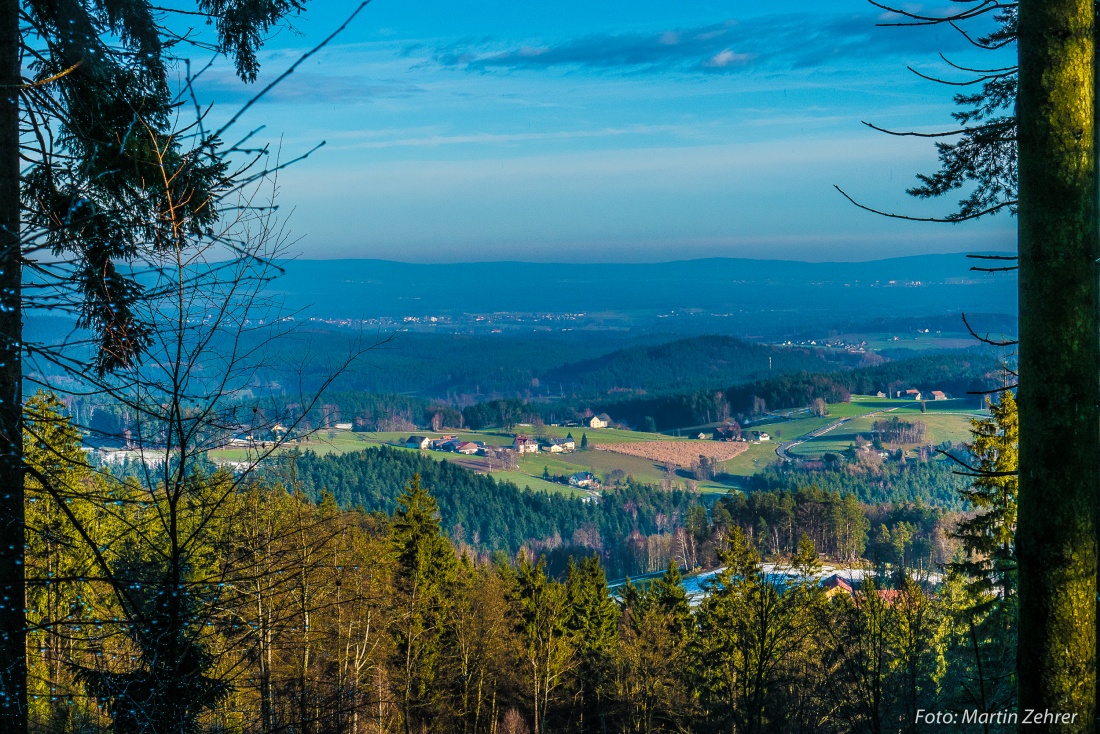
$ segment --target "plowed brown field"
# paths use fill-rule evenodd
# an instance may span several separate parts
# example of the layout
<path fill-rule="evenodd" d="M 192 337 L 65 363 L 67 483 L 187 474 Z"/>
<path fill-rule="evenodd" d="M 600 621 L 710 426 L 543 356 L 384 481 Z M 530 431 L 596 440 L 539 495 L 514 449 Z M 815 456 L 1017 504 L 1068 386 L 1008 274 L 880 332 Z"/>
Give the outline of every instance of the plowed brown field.
<path fill-rule="evenodd" d="M 747 442 L 691 441 L 652 441 L 610 444 L 598 447 L 601 450 L 639 457 L 662 463 L 669 463 L 686 468 L 696 463 L 701 455 L 720 462 L 734 458 L 748 448 Z"/>

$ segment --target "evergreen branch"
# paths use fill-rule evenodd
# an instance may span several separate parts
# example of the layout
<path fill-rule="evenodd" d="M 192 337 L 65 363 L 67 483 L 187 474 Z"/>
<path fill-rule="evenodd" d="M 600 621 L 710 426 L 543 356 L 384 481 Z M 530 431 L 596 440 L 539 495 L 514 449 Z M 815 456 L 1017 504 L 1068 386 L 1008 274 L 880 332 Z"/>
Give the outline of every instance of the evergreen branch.
<path fill-rule="evenodd" d="M 859 209 L 890 218 L 908 221 L 940 223 L 956 223 L 979 218 L 986 215 L 994 213 L 1004 208 L 1016 205 L 1014 200 L 1002 202 L 977 212 L 947 218 L 933 217 L 917 217 L 892 213 L 878 210 L 858 202 L 838 186 L 834 184 L 834 188 L 845 198 Z"/>

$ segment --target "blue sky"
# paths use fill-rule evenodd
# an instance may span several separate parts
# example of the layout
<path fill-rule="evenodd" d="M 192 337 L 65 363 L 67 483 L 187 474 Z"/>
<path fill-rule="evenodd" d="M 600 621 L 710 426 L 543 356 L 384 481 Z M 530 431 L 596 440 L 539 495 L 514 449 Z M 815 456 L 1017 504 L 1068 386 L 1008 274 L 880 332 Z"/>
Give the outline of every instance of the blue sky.
<path fill-rule="evenodd" d="M 279 175 L 279 202 L 303 258 L 379 258 L 424 262 L 493 260 L 578 261 L 654 261 L 715 256 L 823 260 L 859 260 L 924 253 L 1013 249 L 1014 221 L 1006 216 L 960 225 L 931 225 L 888 220 L 855 209 L 832 190 L 835 183 L 872 206 L 919 215 L 944 213 L 953 202 L 921 203 L 903 194 L 917 172 L 935 169 L 935 150 L 927 140 L 889 137 L 860 125 L 863 119 L 888 127 L 929 130 L 950 124 L 951 89 L 918 79 L 905 66 L 947 74 L 938 51 L 961 63 L 997 65 L 948 28 L 880 28 L 883 13 L 863 0 L 743 2 L 575 2 L 374 0 L 343 34 L 247 112 L 239 127 L 266 126 L 260 137 L 279 146 L 285 159 L 325 141 L 323 149 Z M 359 2 L 314 0 L 306 14 L 272 40 L 264 51 L 262 86 L 338 26 Z M 199 91 L 216 104 L 214 116 L 228 114 L 251 94 L 222 64 L 204 73 Z"/>

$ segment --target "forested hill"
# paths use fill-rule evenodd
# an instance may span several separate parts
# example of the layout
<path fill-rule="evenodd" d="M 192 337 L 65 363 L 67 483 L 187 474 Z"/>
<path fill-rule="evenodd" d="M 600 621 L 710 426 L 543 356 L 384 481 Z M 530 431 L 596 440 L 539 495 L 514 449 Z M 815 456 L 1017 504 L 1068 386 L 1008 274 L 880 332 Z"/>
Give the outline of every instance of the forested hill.
<path fill-rule="evenodd" d="M 700 495 L 633 484 L 603 493 L 600 502 L 586 502 L 576 498 L 525 489 L 416 453 L 381 446 L 356 453 L 320 456 L 311 452 L 295 455 L 296 477 L 302 490 L 314 498 L 330 492 L 342 506 L 392 513 L 397 505 L 396 499 L 415 474 L 438 501 L 442 527 L 457 542 L 480 552 L 504 551 L 511 554 L 524 547 L 546 553 L 559 571 L 569 557 L 599 553 L 610 572 L 619 577 L 654 570 L 650 544 L 658 537 L 665 546 L 676 528 L 691 524 L 693 515 L 706 516 Z M 868 506 L 916 505 L 955 510 L 963 510 L 958 493 L 965 482 L 943 460 L 895 465 L 847 465 L 831 469 L 770 469 L 750 479 L 749 491 L 766 493 L 811 491 L 851 496 Z"/>
<path fill-rule="evenodd" d="M 298 455 L 295 462 L 297 479 L 303 491 L 315 498 L 329 491 L 342 506 L 392 513 L 396 506 L 396 499 L 416 474 L 439 503 L 442 526 L 453 539 L 483 551 L 505 550 L 511 555 L 524 546 L 548 550 L 573 547 L 578 556 L 602 550 L 612 572 L 624 574 L 639 572 L 628 562 L 633 554 L 624 549 L 633 534 L 650 535 L 658 532 L 658 515 L 667 523 L 686 516 L 692 507 L 701 503 L 698 495 L 633 484 L 604 495 L 600 502 L 584 502 L 579 499 L 525 489 L 475 473 L 445 461 L 437 461 L 414 453 L 380 446 L 355 453 L 320 456 L 310 452 Z"/>
<path fill-rule="evenodd" d="M 794 491 L 812 488 L 853 496 L 861 503 L 872 505 L 903 504 L 910 503 L 958 511 L 966 510 L 960 491 L 969 484 L 969 479 L 956 473 L 960 466 L 943 458 L 922 462 L 870 464 L 856 463 L 845 463 L 834 469 L 810 469 L 798 467 L 772 467 L 750 478 L 746 489 L 751 492 L 767 492 Z"/>
<path fill-rule="evenodd" d="M 618 350 L 602 356 L 550 369 L 539 378 L 541 382 L 566 394 L 587 394 L 626 391 L 657 393 L 710 388 L 715 386 L 761 379 L 771 375 L 809 371 L 830 371 L 857 365 L 863 356 L 822 349 L 780 347 L 751 343 L 728 336 L 708 335 L 679 340 L 657 345 L 636 346 Z"/>
<path fill-rule="evenodd" d="M 874 366 L 843 371 L 788 374 L 730 386 L 720 391 L 700 390 L 673 395 L 609 399 L 591 403 L 589 407 L 596 412 L 606 412 L 622 423 L 638 426 L 649 424 L 650 418 L 658 431 L 712 422 L 721 414 L 750 414 L 761 400 L 766 409 L 802 408 L 818 397 L 832 403 L 847 401 L 851 394 L 874 394 L 880 390 L 888 393 L 911 387 L 924 391 L 939 389 L 962 399 L 970 392 L 986 390 L 999 385 L 1002 373 L 998 359 L 978 351 L 931 355 Z M 976 407 L 982 396 L 973 395 Z"/>

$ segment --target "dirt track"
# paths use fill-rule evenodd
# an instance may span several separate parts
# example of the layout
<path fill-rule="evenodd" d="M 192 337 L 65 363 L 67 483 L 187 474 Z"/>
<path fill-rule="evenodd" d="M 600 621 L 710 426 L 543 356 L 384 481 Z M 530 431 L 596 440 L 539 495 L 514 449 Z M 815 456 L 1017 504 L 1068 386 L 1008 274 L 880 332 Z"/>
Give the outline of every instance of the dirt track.
<path fill-rule="evenodd" d="M 599 447 L 598 449 L 647 459 L 660 463 L 670 463 L 686 469 L 696 463 L 701 455 L 720 462 L 733 458 L 746 450 L 747 443 L 710 441 L 696 441 L 652 441 L 611 444 Z"/>

